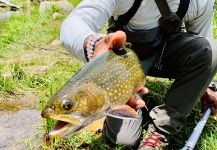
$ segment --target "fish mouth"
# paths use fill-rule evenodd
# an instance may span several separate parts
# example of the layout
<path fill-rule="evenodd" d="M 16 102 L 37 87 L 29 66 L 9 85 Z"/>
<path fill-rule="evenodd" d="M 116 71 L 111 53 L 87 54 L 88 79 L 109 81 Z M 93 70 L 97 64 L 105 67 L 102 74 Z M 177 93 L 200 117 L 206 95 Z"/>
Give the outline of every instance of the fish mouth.
<path fill-rule="evenodd" d="M 60 121 L 58 120 L 56 124 L 53 128 L 54 131 L 59 130 L 70 124 L 70 123 L 62 121 Z"/>
<path fill-rule="evenodd" d="M 53 128 L 48 134 L 49 137 L 52 138 L 65 138 L 71 135 L 77 131 L 83 128 L 82 125 L 75 125 L 68 122 L 64 122 L 64 121 L 57 120 L 56 124 Z"/>
<path fill-rule="evenodd" d="M 50 119 L 57 120 L 56 124 L 54 126 L 50 132 L 48 133 L 48 137 L 51 138 L 55 138 L 59 137 L 61 138 L 65 138 L 73 134 L 77 131 L 83 128 L 83 123 L 85 119 L 85 117 L 77 113 L 73 113 L 69 114 L 51 114 L 53 115 L 49 114 L 50 115 L 45 117 Z"/>

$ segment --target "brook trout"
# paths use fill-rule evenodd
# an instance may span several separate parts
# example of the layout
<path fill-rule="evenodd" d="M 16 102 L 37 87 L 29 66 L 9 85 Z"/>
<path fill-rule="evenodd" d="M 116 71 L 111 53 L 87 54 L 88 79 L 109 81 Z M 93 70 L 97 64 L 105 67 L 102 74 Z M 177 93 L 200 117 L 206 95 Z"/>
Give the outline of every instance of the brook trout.
<path fill-rule="evenodd" d="M 132 108 L 126 105 L 125 105 L 131 96 L 134 95 L 136 90 L 144 85 L 145 81 L 145 77 L 140 63 L 135 53 L 131 49 L 125 48 L 120 49 L 122 50 L 110 51 L 106 52 L 98 57 L 94 60 L 88 63 L 77 73 L 62 87 L 48 103 L 47 106 L 41 115 L 45 118 L 49 118 L 57 120 L 57 123 L 53 129 L 48 136 L 53 137 L 67 137 L 94 121 L 103 117 L 106 115 L 111 115 L 121 117 L 137 118 L 136 111 Z"/>

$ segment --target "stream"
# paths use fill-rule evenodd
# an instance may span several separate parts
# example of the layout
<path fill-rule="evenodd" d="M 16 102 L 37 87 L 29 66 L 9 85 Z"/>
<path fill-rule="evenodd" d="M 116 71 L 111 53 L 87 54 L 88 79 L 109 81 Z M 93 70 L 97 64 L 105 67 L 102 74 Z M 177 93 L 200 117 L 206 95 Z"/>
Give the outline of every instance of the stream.
<path fill-rule="evenodd" d="M 0 11 L 0 22 L 4 22 L 5 21 L 12 15 L 19 12 L 14 11 Z"/>

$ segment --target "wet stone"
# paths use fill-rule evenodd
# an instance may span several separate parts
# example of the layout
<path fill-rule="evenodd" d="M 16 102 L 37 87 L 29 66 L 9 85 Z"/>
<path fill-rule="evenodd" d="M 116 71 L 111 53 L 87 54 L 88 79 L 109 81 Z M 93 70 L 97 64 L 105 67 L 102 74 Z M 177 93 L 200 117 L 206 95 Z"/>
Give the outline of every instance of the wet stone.
<path fill-rule="evenodd" d="M 42 142 L 42 127 L 43 123 L 42 119 L 40 115 L 40 111 L 39 110 L 31 109 L 26 109 L 15 112 L 0 111 L 0 134 L 1 132 L 0 141 L 0 150 L 5 150 L 14 149 L 18 150 L 29 149 L 38 149 L 38 148 Z"/>

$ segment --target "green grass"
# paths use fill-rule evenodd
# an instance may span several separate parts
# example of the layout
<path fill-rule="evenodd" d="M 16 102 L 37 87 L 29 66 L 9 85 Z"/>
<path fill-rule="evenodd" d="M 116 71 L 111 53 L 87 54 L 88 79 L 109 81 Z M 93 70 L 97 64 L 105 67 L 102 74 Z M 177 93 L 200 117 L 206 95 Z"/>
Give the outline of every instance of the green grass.
<path fill-rule="evenodd" d="M 217 5 L 215 8 L 214 18 L 213 23 L 213 36 L 216 40 L 217 38 Z"/>
<path fill-rule="evenodd" d="M 61 23 L 64 17 L 56 19 L 52 19 L 52 12 L 60 11 L 54 8 L 41 15 L 38 12 L 38 6 L 35 2 L 32 7 L 30 16 L 24 12 L 21 13 L 10 18 L 3 26 L 1 30 L 0 43 L 0 94 L 1 96 L 0 101 L 12 97 L 16 97 L 16 95 L 25 94 L 28 90 L 38 94 L 40 101 L 38 107 L 39 109 L 43 109 L 47 101 L 72 75 L 80 69 L 83 64 L 65 53 L 68 53 L 60 46 L 51 47 L 50 43 L 55 39 L 59 39 L 59 31 Z M 66 139 L 55 139 L 46 144 L 41 145 L 41 149 L 89 149 L 98 149 L 107 150 L 111 149 L 109 146 L 104 143 L 101 137 L 101 133 L 94 133 L 85 129 Z M 198 143 L 196 149 L 205 150 L 212 150 L 217 148 L 217 123 L 210 120 L 206 126 Z M 148 101 L 156 100 L 159 104 L 163 99 L 167 91 L 171 84 L 171 81 L 153 78 L 148 78 L 147 87 L 156 93 L 147 96 Z M 198 105 L 188 118 L 184 126 L 182 133 L 177 136 L 176 143 L 176 148 L 181 148 L 199 119 L 198 112 L 200 106 Z M 44 133 L 51 129 L 54 123 L 53 119 L 45 121 Z M 217 38 L 217 18 L 215 13 L 214 24 L 214 37 Z M 53 51 L 39 49 L 31 46 L 32 45 L 41 47 L 45 47 Z M 25 2 L 20 0 L 20 1 L 13 0 L 15 3 L 25 6 Z M 81 1 L 79 0 L 69 0 L 75 6 Z M 45 66 L 49 66 L 51 63 L 52 65 L 42 72 L 39 71 Z M 113 149 L 118 150 L 122 148 L 122 145 L 118 145 Z M 102 32 L 105 32 L 106 26 Z"/>
<path fill-rule="evenodd" d="M 69 0 L 69 2 L 71 2 L 74 7 L 75 5 L 75 7 L 82 1 L 80 0 Z"/>
<path fill-rule="evenodd" d="M 15 15 L 10 18 L 7 23 L 3 25 L 3 30 L 5 31 L 2 31 L 0 39 L 1 43 L 0 52 L 7 52 L 7 50 L 11 51 L 12 50 L 17 51 L 16 46 L 12 47 L 14 43 L 19 44 L 22 40 L 22 43 L 27 43 L 27 45 L 23 45 L 22 49 L 28 49 L 28 44 L 45 45 L 52 41 L 54 38 L 58 37 L 59 33 L 59 25 L 58 27 L 59 22 L 55 20 L 52 20 L 52 11 L 48 12 L 44 15 L 40 15 L 36 12 L 38 12 L 38 8 L 35 4 L 32 9 L 33 9 L 32 14 L 30 16 L 24 12 L 22 12 L 18 15 Z M 20 52 L 20 45 L 19 47 L 18 46 Z M 43 34 L 38 34 L 38 33 L 42 33 Z"/>

